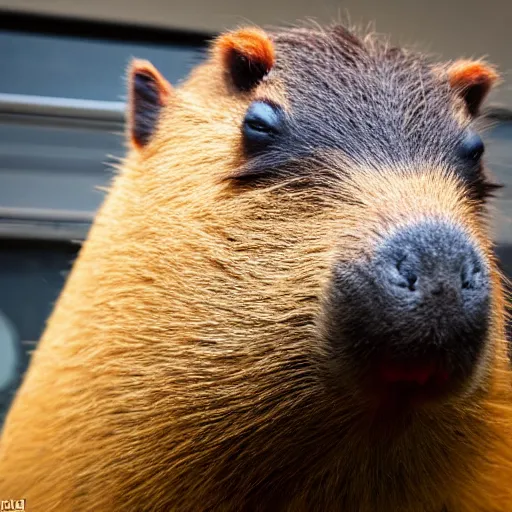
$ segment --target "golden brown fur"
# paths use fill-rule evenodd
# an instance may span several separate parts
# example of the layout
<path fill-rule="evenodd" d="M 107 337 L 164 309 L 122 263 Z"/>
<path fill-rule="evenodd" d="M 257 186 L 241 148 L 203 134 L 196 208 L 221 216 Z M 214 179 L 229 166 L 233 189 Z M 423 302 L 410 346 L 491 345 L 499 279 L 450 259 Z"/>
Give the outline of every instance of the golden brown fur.
<path fill-rule="evenodd" d="M 299 178 L 287 178 L 269 185 L 241 190 L 225 178 L 235 174 L 245 157 L 240 143 L 239 124 L 250 101 L 259 94 L 286 103 L 286 86 L 278 81 L 261 84 L 256 91 L 236 96 L 226 85 L 219 55 L 215 54 L 172 94 L 151 144 L 130 151 L 99 214 L 62 293 L 8 417 L 0 444 L 0 498 L 26 499 L 28 511 L 151 510 L 331 510 L 370 512 L 504 512 L 512 510 L 512 392 L 504 329 L 504 299 L 500 277 L 494 263 L 491 336 L 478 370 L 465 393 L 411 414 L 387 430 L 370 412 L 372 407 L 354 384 L 350 368 L 334 363 L 322 330 L 322 305 L 333 261 L 370 255 L 379 239 L 399 226 L 423 217 L 446 217 L 471 234 L 492 262 L 486 217 L 457 178 L 434 162 L 368 169 L 360 162 L 345 161 L 336 150 L 324 157 L 331 165 L 301 188 Z"/>

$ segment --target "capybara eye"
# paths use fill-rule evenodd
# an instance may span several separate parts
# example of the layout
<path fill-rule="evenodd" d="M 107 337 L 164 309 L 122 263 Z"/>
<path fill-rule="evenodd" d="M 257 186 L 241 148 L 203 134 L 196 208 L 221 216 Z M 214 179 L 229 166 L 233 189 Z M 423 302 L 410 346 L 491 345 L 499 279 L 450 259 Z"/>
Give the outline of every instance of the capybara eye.
<path fill-rule="evenodd" d="M 250 149 L 256 149 L 264 147 L 271 142 L 279 134 L 283 127 L 284 117 L 282 110 L 278 106 L 272 105 L 264 101 L 254 101 L 249 107 L 247 111 L 243 122 L 242 131 L 246 145 Z"/>
<path fill-rule="evenodd" d="M 460 156 L 466 160 L 476 163 L 480 160 L 484 152 L 485 148 L 484 144 L 481 138 L 476 132 L 470 131 L 466 135 L 461 145 L 459 150 Z"/>

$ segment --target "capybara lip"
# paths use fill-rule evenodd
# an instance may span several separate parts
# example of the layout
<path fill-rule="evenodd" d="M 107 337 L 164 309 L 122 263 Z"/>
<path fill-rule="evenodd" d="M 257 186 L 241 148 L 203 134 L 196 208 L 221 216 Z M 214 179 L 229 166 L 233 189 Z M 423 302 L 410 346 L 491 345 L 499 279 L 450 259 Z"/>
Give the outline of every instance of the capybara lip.
<path fill-rule="evenodd" d="M 379 364 L 373 374 L 371 391 L 381 405 L 394 408 L 401 407 L 411 407 L 418 406 L 424 403 L 441 399 L 454 389 L 456 378 L 443 368 L 439 361 L 429 360 L 406 360 L 401 362 L 385 361 Z"/>

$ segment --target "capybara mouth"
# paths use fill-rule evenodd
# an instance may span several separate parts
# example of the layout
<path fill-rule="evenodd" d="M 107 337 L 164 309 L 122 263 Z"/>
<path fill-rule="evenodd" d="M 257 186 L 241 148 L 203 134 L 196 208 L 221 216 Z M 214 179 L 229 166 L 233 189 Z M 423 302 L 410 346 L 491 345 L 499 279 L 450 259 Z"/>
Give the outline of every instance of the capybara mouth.
<path fill-rule="evenodd" d="M 456 387 L 457 379 L 444 368 L 440 361 L 428 360 L 420 361 L 408 360 L 399 362 L 385 361 L 381 363 L 373 374 L 372 393 L 381 407 L 394 409 L 414 407 L 436 400 L 440 400 Z"/>

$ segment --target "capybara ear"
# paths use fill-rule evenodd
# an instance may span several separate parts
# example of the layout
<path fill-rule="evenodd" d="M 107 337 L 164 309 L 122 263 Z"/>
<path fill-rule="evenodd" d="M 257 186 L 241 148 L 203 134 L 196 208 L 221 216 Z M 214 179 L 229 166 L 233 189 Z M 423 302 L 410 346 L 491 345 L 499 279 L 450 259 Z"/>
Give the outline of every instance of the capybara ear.
<path fill-rule="evenodd" d="M 466 104 L 469 112 L 472 116 L 476 116 L 479 112 L 480 107 L 488 93 L 500 76 L 493 67 L 481 61 L 460 60 L 455 62 L 448 67 L 448 74 L 450 85 L 460 93 Z"/>
<path fill-rule="evenodd" d="M 128 124 L 129 136 L 132 144 L 136 149 L 140 149 L 147 145 L 151 139 L 156 127 L 161 109 L 167 104 L 173 93 L 172 86 L 162 76 L 150 62 L 142 60 L 133 60 L 130 66 L 128 75 L 129 99 Z"/>
<path fill-rule="evenodd" d="M 269 37 L 263 30 L 256 28 L 244 28 L 219 36 L 214 46 L 214 51 L 219 54 L 228 76 L 232 83 L 238 90 L 246 92 L 255 87 L 272 68 L 275 60 L 274 46 Z"/>

